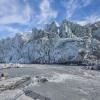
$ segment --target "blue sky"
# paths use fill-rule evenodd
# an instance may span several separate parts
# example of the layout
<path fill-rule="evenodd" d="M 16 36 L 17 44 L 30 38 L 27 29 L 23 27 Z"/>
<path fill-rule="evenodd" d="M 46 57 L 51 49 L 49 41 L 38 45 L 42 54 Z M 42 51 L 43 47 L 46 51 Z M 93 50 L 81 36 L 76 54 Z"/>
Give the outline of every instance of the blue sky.
<path fill-rule="evenodd" d="M 93 23 L 96 21 L 100 21 L 100 0 L 0 0 L 0 38 L 4 38 L 10 36 L 14 36 L 15 34 L 16 33 L 29 31 L 34 27 L 43 27 L 45 24 L 50 22 L 54 20 L 59 23 L 61 23 L 62 20 L 66 18 L 67 19 L 73 21 L 82 25 L 86 24 L 87 23 Z"/>

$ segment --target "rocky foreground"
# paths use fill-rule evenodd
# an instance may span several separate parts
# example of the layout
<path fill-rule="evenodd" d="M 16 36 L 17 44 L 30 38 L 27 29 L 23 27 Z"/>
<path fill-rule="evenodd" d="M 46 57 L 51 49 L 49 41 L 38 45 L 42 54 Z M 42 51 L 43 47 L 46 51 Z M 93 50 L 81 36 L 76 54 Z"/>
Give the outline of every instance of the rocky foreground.
<path fill-rule="evenodd" d="M 87 70 L 82 69 L 82 66 L 74 66 L 56 65 L 21 65 L 21 66 L 14 68 L 2 69 L 1 68 L 0 73 L 5 72 L 8 74 L 8 79 L 0 81 L 0 100 L 100 100 L 100 72 L 97 71 Z"/>

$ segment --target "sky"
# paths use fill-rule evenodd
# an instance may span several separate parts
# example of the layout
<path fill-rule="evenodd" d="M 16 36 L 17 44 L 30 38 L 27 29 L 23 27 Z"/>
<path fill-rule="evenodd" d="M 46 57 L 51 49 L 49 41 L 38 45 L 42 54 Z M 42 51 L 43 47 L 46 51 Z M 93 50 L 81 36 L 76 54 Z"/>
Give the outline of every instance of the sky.
<path fill-rule="evenodd" d="M 0 39 L 2 38 L 11 37 L 15 35 L 17 33 L 31 31 L 31 29 L 35 27 L 42 28 L 44 25 L 53 21 L 55 21 L 60 24 L 62 21 L 62 20 L 66 18 L 68 20 L 75 22 L 79 24 L 84 25 L 88 23 L 93 23 L 97 21 L 100 21 L 100 0 L 0 0 Z"/>

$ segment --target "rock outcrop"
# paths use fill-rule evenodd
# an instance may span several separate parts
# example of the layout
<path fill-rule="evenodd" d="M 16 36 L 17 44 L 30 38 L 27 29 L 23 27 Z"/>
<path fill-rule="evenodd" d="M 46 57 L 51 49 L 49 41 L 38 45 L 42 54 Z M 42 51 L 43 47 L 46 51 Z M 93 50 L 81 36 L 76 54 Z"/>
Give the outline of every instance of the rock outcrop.
<path fill-rule="evenodd" d="M 0 94 L 0 99 L 3 100 L 35 100 L 25 95 L 24 91 L 17 89 L 15 90 L 9 90 L 5 91 Z"/>
<path fill-rule="evenodd" d="M 10 79 L 0 81 L 0 92 L 3 91 L 7 90 L 16 89 L 16 88 L 21 86 L 22 88 L 22 85 L 26 83 L 30 80 L 30 76 L 24 76 L 22 77 L 18 77 Z"/>

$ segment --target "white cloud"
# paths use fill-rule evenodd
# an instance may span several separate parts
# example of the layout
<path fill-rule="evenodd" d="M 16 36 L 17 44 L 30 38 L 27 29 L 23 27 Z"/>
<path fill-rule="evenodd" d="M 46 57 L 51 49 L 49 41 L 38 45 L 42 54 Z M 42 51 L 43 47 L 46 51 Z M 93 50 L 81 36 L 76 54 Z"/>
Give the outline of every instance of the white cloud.
<path fill-rule="evenodd" d="M 77 9 L 88 6 L 92 1 L 93 0 L 62 0 L 62 2 L 61 2 L 65 8 L 66 10 L 66 18 L 69 19 L 72 17 Z"/>
<path fill-rule="evenodd" d="M 33 8 L 32 10 L 29 4 L 26 0 L 22 1 L 24 2 L 23 6 L 20 2 L 20 0 L 0 0 L 0 34 L 4 34 L 2 32 L 8 33 L 9 35 L 10 36 L 15 35 L 13 34 L 21 32 L 21 29 L 17 28 L 19 27 L 14 28 L 9 25 L 9 24 L 13 24 L 16 23 L 26 25 L 30 23 L 31 17 L 33 13 Z"/>
<path fill-rule="evenodd" d="M 23 8 L 22 10 L 22 6 L 19 1 L 20 0 L 0 0 L 0 24 L 2 25 L 7 24 L 18 23 L 23 24 L 27 24 L 30 20 L 31 12 L 32 12 L 30 7 L 27 1 L 23 7 Z"/>
<path fill-rule="evenodd" d="M 17 28 L 13 28 L 9 26 L 2 25 L 1 27 L 0 25 L 0 33 L 5 32 L 5 33 L 9 33 L 10 38 L 11 37 L 15 35 L 15 33 L 19 33 L 22 32 L 18 29 Z"/>
<path fill-rule="evenodd" d="M 66 11 L 67 9 L 66 14 L 68 19 L 71 18 L 75 11 L 77 7 L 77 0 L 69 0 L 68 4 L 67 2 Z"/>
<path fill-rule="evenodd" d="M 44 24 L 48 22 L 52 19 L 56 18 L 57 16 L 57 12 L 51 8 L 51 4 L 52 0 L 42 0 L 41 4 L 40 5 L 40 14 L 41 15 L 37 16 L 38 22 L 38 24 Z"/>
<path fill-rule="evenodd" d="M 90 3 L 91 5 L 92 0 L 82 0 L 82 7 L 85 7 L 89 5 Z"/>
<path fill-rule="evenodd" d="M 18 3 L 16 0 L 16 2 L 13 0 L 0 0 L 0 15 L 1 17 L 0 18 L 4 17 L 2 16 L 7 16 L 9 14 L 15 14 L 15 13 L 17 10 L 18 9 L 14 6 L 16 5 L 17 7 Z"/>
<path fill-rule="evenodd" d="M 77 21 L 76 22 L 81 25 L 85 25 L 91 23 L 91 24 L 96 22 L 99 21 L 100 21 L 100 15 L 98 14 L 95 14 L 88 16 L 85 18 L 83 19 L 85 20 Z"/>

